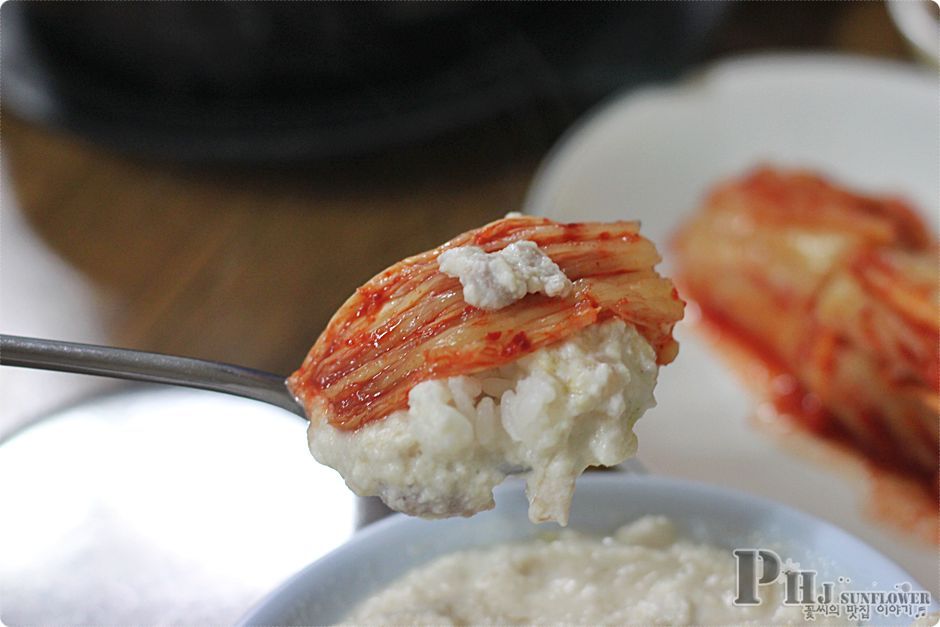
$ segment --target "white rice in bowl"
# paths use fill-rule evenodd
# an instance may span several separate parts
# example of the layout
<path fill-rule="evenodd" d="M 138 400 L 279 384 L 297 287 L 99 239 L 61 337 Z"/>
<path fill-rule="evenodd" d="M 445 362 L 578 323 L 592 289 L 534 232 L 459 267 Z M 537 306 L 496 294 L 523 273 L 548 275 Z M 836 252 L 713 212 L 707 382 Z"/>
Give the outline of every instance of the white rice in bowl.
<path fill-rule="evenodd" d="M 492 489 L 514 469 L 525 469 L 530 518 L 534 523 L 553 520 L 565 525 L 576 479 L 589 465 L 617 465 L 636 451 L 635 421 L 655 403 L 653 395 L 658 369 L 653 349 L 631 324 L 615 319 L 586 328 L 563 341 L 535 352 L 505 366 L 473 375 L 421 382 L 410 391 L 408 407 L 349 432 L 330 426 L 324 414 L 313 410 L 308 431 L 309 447 L 316 460 L 337 470 L 355 493 L 365 496 L 378 495 L 391 509 L 429 518 L 471 514 L 494 507 Z"/>

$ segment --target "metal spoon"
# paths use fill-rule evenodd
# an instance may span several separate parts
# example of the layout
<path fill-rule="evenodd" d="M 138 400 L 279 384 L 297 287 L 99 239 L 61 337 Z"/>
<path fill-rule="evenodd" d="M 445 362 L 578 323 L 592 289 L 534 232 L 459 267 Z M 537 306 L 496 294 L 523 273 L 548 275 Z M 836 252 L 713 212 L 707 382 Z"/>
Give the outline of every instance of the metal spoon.
<path fill-rule="evenodd" d="M 303 409 L 287 390 L 283 376 L 230 364 L 128 349 L 7 335 L 0 335 L 0 365 L 22 367 L 111 377 L 130 380 L 177 385 L 220 392 L 245 397 L 274 405 L 301 416 L 305 416 Z"/>

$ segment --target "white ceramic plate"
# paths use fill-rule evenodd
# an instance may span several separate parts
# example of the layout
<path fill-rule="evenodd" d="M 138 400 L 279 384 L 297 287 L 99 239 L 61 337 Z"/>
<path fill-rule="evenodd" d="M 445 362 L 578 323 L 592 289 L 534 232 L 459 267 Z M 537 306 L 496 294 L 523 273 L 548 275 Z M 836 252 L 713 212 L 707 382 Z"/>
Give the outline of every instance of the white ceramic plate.
<path fill-rule="evenodd" d="M 854 188 L 865 191 L 898 193 L 918 205 L 936 230 L 940 184 L 940 122 L 937 105 L 938 77 L 906 65 L 835 56 L 757 56 L 720 63 L 676 85 L 638 90 L 609 101 L 568 134 L 546 160 L 531 189 L 525 211 L 563 220 L 641 218 L 644 233 L 662 245 L 669 266 L 666 242 L 678 223 L 693 210 L 710 184 L 762 162 L 817 169 Z M 679 325 L 680 359 L 662 371 L 656 394 L 660 405 L 639 421 L 640 460 L 656 474 L 697 479 L 770 497 L 823 517 L 852 532 L 900 562 L 936 594 L 938 590 L 937 551 L 873 521 L 862 512 L 866 504 L 865 482 L 850 474 L 836 474 L 784 449 L 780 442 L 753 427 L 754 401 L 707 345 Z"/>
<path fill-rule="evenodd" d="M 911 582 L 911 576 L 877 552 L 832 525 L 767 500 L 706 485 L 664 478 L 620 473 L 590 473 L 579 480 L 572 509 L 570 527 L 594 533 L 606 533 L 631 520 L 650 513 L 665 514 L 675 521 L 685 537 L 730 549 L 741 546 L 773 548 L 800 563 L 802 568 L 818 568 L 818 582 L 836 580 L 839 576 L 850 577 L 853 589 L 863 590 L 871 588 L 893 590 L 894 583 Z M 343 620 L 354 606 L 412 568 L 439 555 L 462 549 L 531 538 L 547 528 L 527 523 L 527 504 L 520 481 L 514 480 L 496 490 L 497 509 L 466 519 L 429 521 L 397 515 L 366 528 L 337 550 L 300 572 L 265 599 L 243 619 L 241 626 L 269 625 L 330 624 Z"/>

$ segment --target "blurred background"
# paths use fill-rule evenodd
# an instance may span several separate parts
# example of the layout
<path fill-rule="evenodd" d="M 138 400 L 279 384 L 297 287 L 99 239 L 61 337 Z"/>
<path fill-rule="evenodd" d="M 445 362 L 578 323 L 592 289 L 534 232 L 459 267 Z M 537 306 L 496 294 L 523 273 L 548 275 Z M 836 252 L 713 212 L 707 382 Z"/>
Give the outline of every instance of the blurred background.
<path fill-rule="evenodd" d="M 336 308 L 360 284 L 387 265 L 520 207 L 533 175 L 553 144 L 580 116 L 600 102 L 641 85 L 673 82 L 712 62 L 736 55 L 769 52 L 816 52 L 856 54 L 920 65 L 918 26 L 905 30 L 897 5 L 936 7 L 931 2 L 763 2 L 504 3 L 124 2 L 34 2 L 11 0 L 1 6 L 0 207 L 0 328 L 1 332 L 115 345 L 226 361 L 286 374 L 297 366 Z M 0 372 L 0 439 L 46 413 L 117 385 L 106 381 L 56 374 L 4 370 Z M 218 622 L 232 621 L 260 589 L 270 585 L 266 580 L 229 603 L 231 613 L 189 608 L 188 617 Z M 36 599 L 20 616 L 49 623 Z M 112 613 L 83 615 L 93 623 L 116 615 Z"/>
<path fill-rule="evenodd" d="M 911 60 L 915 58 L 882 3 L 755 2 L 546 4 L 532 3 L 303 3 L 11 2 L 2 6 L 2 154 L 4 178 L 4 327 L 66 339 L 104 340 L 117 345 L 227 360 L 285 374 L 297 365 L 334 310 L 357 285 L 388 264 L 519 207 L 530 178 L 552 144 L 579 115 L 605 97 L 651 81 L 665 82 L 710 61 L 742 52 L 825 50 Z M 12 293 L 23 262 L 9 257 L 20 227 L 43 243 L 88 290 L 80 297 L 54 289 Z M 65 313 L 79 301 L 96 310 Z"/>

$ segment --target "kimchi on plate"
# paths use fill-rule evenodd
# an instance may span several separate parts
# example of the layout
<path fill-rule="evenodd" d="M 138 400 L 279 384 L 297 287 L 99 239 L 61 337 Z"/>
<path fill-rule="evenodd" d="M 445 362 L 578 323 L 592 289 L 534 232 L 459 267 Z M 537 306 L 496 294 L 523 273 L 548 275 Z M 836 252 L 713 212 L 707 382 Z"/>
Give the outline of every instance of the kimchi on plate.
<path fill-rule="evenodd" d="M 863 196 L 839 187 L 813 173 L 762 168 L 712 189 L 699 212 L 678 232 L 675 242 L 683 294 L 699 304 L 705 324 L 768 366 L 766 391 L 779 411 L 806 431 L 859 457 L 878 475 L 892 477 L 910 495 L 912 485 L 923 500 L 922 514 L 932 521 L 936 515 L 938 452 L 938 319 L 938 249 L 935 237 L 908 204 L 897 198 Z M 936 526 L 922 520 L 921 529 L 935 540 Z"/>

